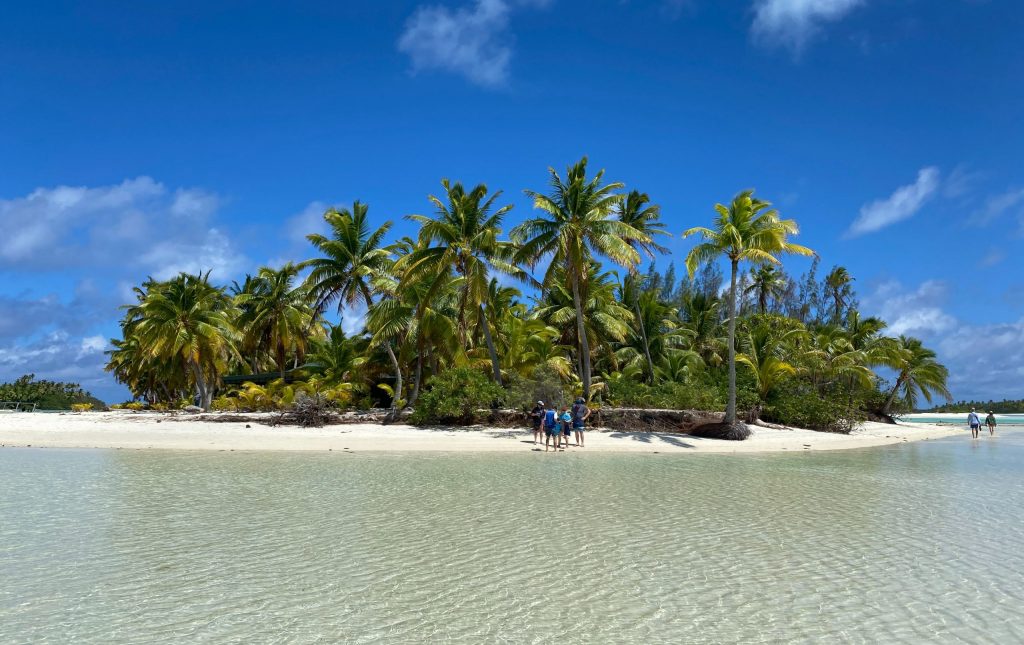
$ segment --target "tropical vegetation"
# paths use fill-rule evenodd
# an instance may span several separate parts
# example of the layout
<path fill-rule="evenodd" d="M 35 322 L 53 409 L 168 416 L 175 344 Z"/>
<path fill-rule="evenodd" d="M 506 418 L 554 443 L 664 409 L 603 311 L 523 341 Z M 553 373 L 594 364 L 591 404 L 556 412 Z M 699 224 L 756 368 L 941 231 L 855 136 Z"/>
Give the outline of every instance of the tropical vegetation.
<path fill-rule="evenodd" d="M 35 404 L 38 408 L 48 410 L 73 410 L 76 405 L 103 408 L 104 404 L 82 388 L 79 384 L 36 379 L 34 374 L 26 374 L 9 383 L 0 383 L 0 402 Z"/>
<path fill-rule="evenodd" d="M 135 302 L 125 305 L 120 337 L 113 340 L 107 368 L 144 405 L 167 408 L 193 403 L 205 409 L 276 410 L 313 397 L 337 407 L 411 409 L 414 422 L 470 423 L 480 408 L 530 406 L 537 398 L 562 404 L 579 395 L 596 405 L 724 410 L 727 424 L 763 420 L 846 432 L 862 418 L 900 413 L 935 398 L 948 398 L 945 369 L 918 339 L 886 337 L 884 321 L 859 314 L 853 276 L 839 265 L 819 280 L 819 258 L 798 278 L 785 271 L 786 257 L 814 253 L 795 242 L 799 226 L 748 190 L 712 210 L 712 225 L 679 231 L 700 238 L 684 258 L 685 272 L 677 278 L 674 261 L 660 271 L 655 260 L 668 254 L 669 227 L 648 194 L 606 179 L 583 159 L 561 172 L 549 168 L 547 188 L 527 191 L 535 212 L 508 229 L 512 204 L 487 186 L 442 179 L 442 191 L 427 198 L 427 213 L 405 216 L 419 227 L 416 235 L 390 239 L 392 220 L 372 221 L 364 202 L 324 213 L 327 234 L 309 234 L 312 258 L 260 270 L 229 286 L 213 284 L 208 274 L 182 274 L 164 281 L 148 279 L 135 289 Z"/>

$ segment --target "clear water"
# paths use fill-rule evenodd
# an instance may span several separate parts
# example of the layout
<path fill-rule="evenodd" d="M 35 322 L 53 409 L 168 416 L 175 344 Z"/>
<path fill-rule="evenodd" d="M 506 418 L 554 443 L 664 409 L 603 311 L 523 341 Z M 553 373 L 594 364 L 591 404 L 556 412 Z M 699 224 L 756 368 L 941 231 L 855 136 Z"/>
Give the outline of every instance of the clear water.
<path fill-rule="evenodd" d="M 863 451 L 770 456 L 541 454 L 507 455 L 437 455 L 193 453 L 0 449 L 0 643 L 273 642 L 566 642 L 936 642 L 1007 643 L 1024 641 L 1024 435 L 1023 431 L 972 441 L 965 436 Z"/>

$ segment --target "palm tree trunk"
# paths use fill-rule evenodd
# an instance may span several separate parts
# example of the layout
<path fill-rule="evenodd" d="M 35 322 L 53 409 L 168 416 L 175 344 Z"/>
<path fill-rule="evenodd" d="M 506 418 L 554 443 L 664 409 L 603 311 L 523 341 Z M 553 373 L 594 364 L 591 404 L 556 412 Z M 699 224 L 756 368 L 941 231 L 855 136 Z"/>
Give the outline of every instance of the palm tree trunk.
<path fill-rule="evenodd" d="M 199 397 L 200 407 L 205 411 L 209 410 L 211 402 L 211 397 L 206 384 L 205 378 L 200 367 L 194 360 L 189 360 L 196 381 L 197 393 Z"/>
<path fill-rule="evenodd" d="M 728 350 L 729 372 L 728 400 L 725 421 L 729 425 L 736 423 L 736 371 L 735 348 L 736 318 L 736 287 L 738 267 L 738 260 L 732 260 L 731 267 L 731 285 L 729 299 L 729 327 Z"/>
<path fill-rule="evenodd" d="M 499 386 L 503 386 L 499 361 L 494 344 L 492 336 L 490 331 L 486 313 L 482 302 L 479 307 L 481 324 L 484 334 L 485 340 L 490 356 L 495 381 Z"/>
<path fill-rule="evenodd" d="M 392 409 L 397 409 L 398 403 L 402 397 L 402 378 L 401 367 L 391 345 L 391 341 L 384 342 L 390 361 L 395 372 L 395 379 L 396 379 L 392 404 Z M 372 305 L 372 299 L 371 294 L 364 284 L 362 291 L 363 296 L 368 308 Z"/>
<path fill-rule="evenodd" d="M 576 311 L 577 331 L 580 348 L 581 377 L 583 384 L 583 397 L 586 401 L 590 401 L 591 377 L 590 349 L 585 329 L 580 291 L 579 279 L 574 267 L 570 267 L 574 306 Z"/>
<path fill-rule="evenodd" d="M 403 384 L 402 379 L 401 367 L 396 356 L 389 340 L 385 344 L 386 349 L 394 370 L 396 379 L 392 404 L 392 409 L 397 409 L 398 403 L 402 397 L 402 388 Z"/>
<path fill-rule="evenodd" d="M 649 383 L 654 385 L 655 375 L 653 361 L 651 356 L 648 338 L 639 303 L 639 293 L 636 293 L 634 300 L 634 311 L 640 331 L 646 361 L 648 369 Z"/>
<path fill-rule="evenodd" d="M 882 411 L 884 415 L 889 415 L 892 404 L 893 404 L 899 389 L 902 383 L 903 378 L 901 375 L 897 380 L 895 385 L 887 398 Z"/>
<path fill-rule="evenodd" d="M 418 398 L 421 383 L 423 358 L 422 355 L 422 346 L 417 355 L 416 365 L 414 375 L 413 389 L 409 401 L 407 405 L 414 406 Z"/>

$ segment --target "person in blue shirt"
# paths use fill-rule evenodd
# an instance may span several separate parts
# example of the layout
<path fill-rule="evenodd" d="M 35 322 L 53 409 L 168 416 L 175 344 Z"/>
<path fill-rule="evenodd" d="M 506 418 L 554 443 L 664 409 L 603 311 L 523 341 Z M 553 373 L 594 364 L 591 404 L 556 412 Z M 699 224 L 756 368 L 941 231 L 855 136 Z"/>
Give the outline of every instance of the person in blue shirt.
<path fill-rule="evenodd" d="M 968 422 L 974 439 L 978 439 L 981 423 L 980 419 L 977 414 L 975 409 L 972 409 L 968 416 Z"/>
<path fill-rule="evenodd" d="M 583 398 L 578 398 L 574 404 L 571 411 L 572 419 L 572 425 L 575 432 L 576 442 L 577 447 L 584 447 L 584 436 L 585 422 L 589 417 L 591 413 Z"/>
<path fill-rule="evenodd" d="M 553 404 L 549 404 L 548 408 L 544 414 L 545 444 L 545 452 L 549 451 L 549 447 L 553 444 L 556 451 L 559 449 L 560 432 L 556 409 Z"/>
<path fill-rule="evenodd" d="M 563 406 L 560 418 L 562 434 L 562 438 L 565 447 L 568 447 L 571 435 L 572 415 L 570 414 L 568 406 Z"/>

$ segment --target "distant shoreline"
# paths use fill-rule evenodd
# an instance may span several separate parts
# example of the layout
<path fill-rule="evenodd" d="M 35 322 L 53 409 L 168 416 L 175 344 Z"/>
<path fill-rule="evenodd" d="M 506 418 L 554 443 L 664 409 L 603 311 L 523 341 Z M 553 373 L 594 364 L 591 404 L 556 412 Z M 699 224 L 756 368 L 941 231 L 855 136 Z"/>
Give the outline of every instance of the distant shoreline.
<path fill-rule="evenodd" d="M 47 414 L 15 413 L 0 415 L 0 445 L 7 448 L 91 448 L 145 450 L 394 452 L 531 452 L 534 448 L 531 432 L 525 429 L 441 427 L 427 428 L 404 425 L 355 424 L 333 425 L 322 428 L 275 427 L 246 422 L 216 422 L 166 414 L 116 411 L 112 412 Z M 848 436 L 800 429 L 772 429 L 756 427 L 748 440 L 739 442 L 700 438 L 676 433 L 588 430 L 584 448 L 569 447 L 569 453 L 772 453 L 856 449 L 933 439 L 959 434 L 962 427 L 904 423 L 893 425 L 869 422 Z"/>

